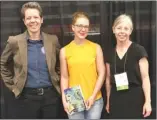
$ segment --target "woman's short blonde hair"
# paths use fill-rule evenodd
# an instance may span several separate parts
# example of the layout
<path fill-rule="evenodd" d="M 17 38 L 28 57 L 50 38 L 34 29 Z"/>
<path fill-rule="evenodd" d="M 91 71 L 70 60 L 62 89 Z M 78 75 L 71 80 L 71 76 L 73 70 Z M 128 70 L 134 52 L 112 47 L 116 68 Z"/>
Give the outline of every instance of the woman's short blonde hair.
<path fill-rule="evenodd" d="M 133 30 L 133 23 L 131 18 L 132 17 L 126 14 L 122 14 L 116 18 L 113 24 L 113 29 L 119 24 L 123 22 L 128 22 L 129 27 L 130 25 L 131 30 Z"/>

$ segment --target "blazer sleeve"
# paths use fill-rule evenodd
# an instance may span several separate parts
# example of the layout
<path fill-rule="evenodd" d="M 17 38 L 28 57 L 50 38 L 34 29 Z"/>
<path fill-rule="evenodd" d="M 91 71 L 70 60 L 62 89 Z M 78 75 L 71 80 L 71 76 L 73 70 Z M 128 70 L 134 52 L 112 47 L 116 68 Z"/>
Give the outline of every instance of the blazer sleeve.
<path fill-rule="evenodd" d="M 5 85 L 12 91 L 13 89 L 14 84 L 13 79 L 14 75 L 13 70 L 13 52 L 11 42 L 13 40 L 11 36 L 10 36 L 7 42 L 7 44 L 3 51 L 1 55 L 1 59 L 0 63 L 1 67 L 1 74 L 2 80 L 3 80 Z"/>

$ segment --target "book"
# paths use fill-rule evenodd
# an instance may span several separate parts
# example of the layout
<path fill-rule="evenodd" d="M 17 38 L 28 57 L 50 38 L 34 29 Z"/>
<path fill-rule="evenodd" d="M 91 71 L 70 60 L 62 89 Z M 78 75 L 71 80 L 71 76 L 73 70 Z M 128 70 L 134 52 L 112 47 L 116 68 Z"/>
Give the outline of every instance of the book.
<path fill-rule="evenodd" d="M 75 86 L 64 90 L 65 97 L 68 104 L 69 104 L 68 111 L 70 115 L 75 114 L 73 113 L 80 112 L 86 110 L 86 106 L 84 100 L 84 99 L 81 88 L 80 86 Z"/>

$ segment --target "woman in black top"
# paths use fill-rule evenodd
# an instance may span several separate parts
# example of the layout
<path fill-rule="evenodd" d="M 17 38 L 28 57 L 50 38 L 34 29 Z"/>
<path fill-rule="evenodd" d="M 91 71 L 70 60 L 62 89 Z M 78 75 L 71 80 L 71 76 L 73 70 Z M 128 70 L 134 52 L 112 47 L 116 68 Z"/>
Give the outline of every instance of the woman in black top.
<path fill-rule="evenodd" d="M 106 62 L 107 69 L 106 86 L 107 96 L 107 100 L 106 109 L 109 114 L 110 112 L 110 118 L 116 119 L 120 119 L 124 118 L 126 119 L 141 118 L 146 117 L 150 115 L 152 110 L 151 106 L 150 87 L 150 81 L 148 71 L 148 66 L 149 66 L 147 58 L 147 54 L 145 50 L 141 45 L 134 43 L 130 40 L 130 36 L 132 32 L 133 28 L 133 26 L 131 18 L 127 15 L 123 14 L 118 17 L 117 18 L 114 22 L 113 27 L 113 33 L 115 34 L 116 40 L 117 43 L 115 48 L 111 51 L 110 55 L 111 56 L 107 58 L 107 64 Z"/>

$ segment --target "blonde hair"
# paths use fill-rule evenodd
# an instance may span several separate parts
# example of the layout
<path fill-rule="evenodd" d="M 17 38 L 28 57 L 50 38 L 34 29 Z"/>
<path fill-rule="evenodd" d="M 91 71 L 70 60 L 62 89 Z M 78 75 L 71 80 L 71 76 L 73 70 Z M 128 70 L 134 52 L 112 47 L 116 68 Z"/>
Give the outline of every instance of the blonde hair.
<path fill-rule="evenodd" d="M 90 23 L 89 17 L 85 12 L 77 11 L 79 12 L 75 12 L 72 16 L 72 24 L 73 26 L 76 22 L 78 18 L 87 18 L 89 21 Z"/>
<path fill-rule="evenodd" d="M 122 14 L 116 18 L 113 24 L 113 29 L 119 24 L 122 22 L 128 22 L 129 27 L 130 25 L 131 30 L 133 30 L 133 23 L 131 18 L 132 17 L 126 14 Z"/>

